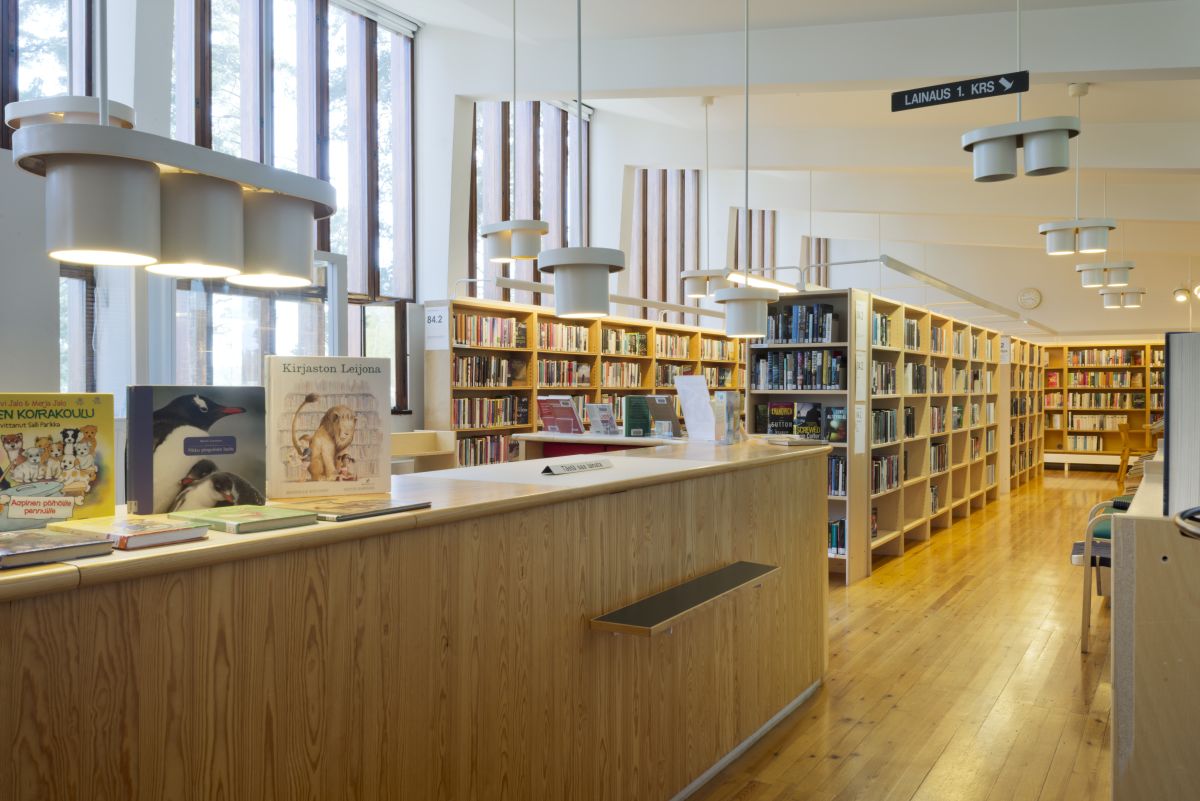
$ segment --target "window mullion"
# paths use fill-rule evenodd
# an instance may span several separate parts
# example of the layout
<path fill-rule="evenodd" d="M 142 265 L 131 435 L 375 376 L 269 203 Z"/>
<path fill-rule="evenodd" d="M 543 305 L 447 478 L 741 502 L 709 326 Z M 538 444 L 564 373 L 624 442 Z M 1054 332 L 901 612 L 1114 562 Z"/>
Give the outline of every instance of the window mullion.
<path fill-rule="evenodd" d="M 329 0 L 314 0 L 316 53 L 315 58 L 316 92 L 316 177 L 321 180 L 328 181 L 330 176 L 329 159 L 330 144 L 329 75 L 329 49 L 328 45 L 329 27 Z M 317 223 L 317 250 L 330 251 L 330 220 L 326 218 Z"/>
<path fill-rule="evenodd" d="M 367 291 L 371 298 L 378 299 L 381 295 L 379 253 L 379 214 L 378 91 L 377 22 L 365 18 L 363 29 L 363 57 L 359 66 L 365 71 L 363 117 L 365 140 L 365 158 L 360 162 L 365 173 L 365 253 L 367 273 Z"/>

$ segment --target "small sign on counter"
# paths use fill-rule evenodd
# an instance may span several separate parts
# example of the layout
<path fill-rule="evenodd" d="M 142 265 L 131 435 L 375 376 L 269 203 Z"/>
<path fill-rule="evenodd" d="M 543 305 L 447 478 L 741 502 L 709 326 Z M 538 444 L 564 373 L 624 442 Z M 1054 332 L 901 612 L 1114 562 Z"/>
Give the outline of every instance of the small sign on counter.
<path fill-rule="evenodd" d="M 610 468 L 612 467 L 612 461 L 605 459 L 599 459 L 583 462 L 576 462 L 553 465 L 548 465 L 541 471 L 542 475 L 565 475 Z"/>

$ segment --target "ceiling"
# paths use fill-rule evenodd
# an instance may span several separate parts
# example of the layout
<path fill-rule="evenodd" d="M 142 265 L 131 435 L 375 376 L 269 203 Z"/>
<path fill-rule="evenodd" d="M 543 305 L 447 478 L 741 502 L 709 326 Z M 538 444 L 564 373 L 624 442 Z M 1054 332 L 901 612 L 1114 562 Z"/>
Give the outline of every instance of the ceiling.
<path fill-rule="evenodd" d="M 584 35 L 590 39 L 655 37 L 735 31 L 743 28 L 743 4 L 726 0 L 592 0 L 583 4 Z M 843 0 L 839 3 L 787 0 L 754 0 L 750 8 L 752 29 L 799 27 L 1016 11 L 1017 0 Z M 389 5 L 427 24 L 481 33 L 507 31 L 511 25 L 512 6 L 510 0 L 385 0 Z M 575 28 L 575 5 L 563 0 L 517 0 L 518 26 L 522 33 L 534 39 L 573 38 Z M 1025 11 L 1152 2 L 1156 0 L 1023 0 L 1022 7 Z"/>

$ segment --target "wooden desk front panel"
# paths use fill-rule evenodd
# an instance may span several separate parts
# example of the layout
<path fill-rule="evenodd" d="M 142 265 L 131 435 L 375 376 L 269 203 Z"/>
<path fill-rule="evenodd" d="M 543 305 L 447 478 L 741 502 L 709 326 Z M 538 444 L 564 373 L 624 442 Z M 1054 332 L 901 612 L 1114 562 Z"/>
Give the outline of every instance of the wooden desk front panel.
<path fill-rule="evenodd" d="M 823 493 L 825 458 L 807 458 L 441 526 L 357 540 L 0 604 L 0 690 L 1 796 L 6 799 L 255 799 L 669 799 L 821 677 L 826 665 L 825 519 Z M 740 558 L 780 565 L 779 578 L 730 595 L 653 640 L 592 633 L 588 618 Z"/>

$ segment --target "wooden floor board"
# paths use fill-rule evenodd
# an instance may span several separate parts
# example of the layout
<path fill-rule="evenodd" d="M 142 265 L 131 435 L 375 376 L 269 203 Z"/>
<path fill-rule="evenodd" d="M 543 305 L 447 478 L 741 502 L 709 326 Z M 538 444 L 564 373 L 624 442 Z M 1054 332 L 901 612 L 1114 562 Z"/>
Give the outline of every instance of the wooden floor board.
<path fill-rule="evenodd" d="M 1090 801 L 1107 798 L 1111 787 L 1109 638 L 1110 610 L 1095 602 L 1091 654 L 1079 654 L 1080 573 L 1068 561 L 1070 543 L 1080 537 L 1087 512 L 1095 501 L 1116 493 L 1110 478 L 1077 474 L 1070 477 L 1052 476 L 1029 484 L 920 543 L 909 542 L 904 557 L 876 561 L 874 575 L 847 588 L 832 580 L 829 603 L 830 670 L 823 686 L 814 697 L 692 797 L 700 801 Z"/>

